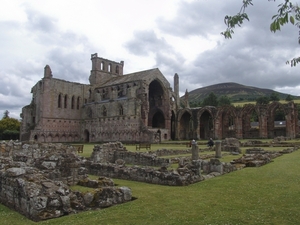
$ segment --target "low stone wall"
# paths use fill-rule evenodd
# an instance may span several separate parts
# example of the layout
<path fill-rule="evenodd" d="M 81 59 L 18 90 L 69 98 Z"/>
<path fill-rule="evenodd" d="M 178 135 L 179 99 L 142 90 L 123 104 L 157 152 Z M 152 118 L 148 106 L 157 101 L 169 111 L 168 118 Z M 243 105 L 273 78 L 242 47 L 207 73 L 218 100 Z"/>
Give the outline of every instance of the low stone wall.
<path fill-rule="evenodd" d="M 187 154 L 191 153 L 191 149 L 183 150 L 167 150 L 165 149 L 143 153 L 127 151 L 119 141 L 115 143 L 108 143 L 104 145 L 95 146 L 90 160 L 85 163 L 84 167 L 88 169 L 89 173 L 95 175 L 121 179 L 130 180 L 162 185 L 179 186 L 188 185 L 215 176 L 216 174 L 220 175 L 231 172 L 236 170 L 236 166 L 229 163 L 222 163 L 217 159 L 212 159 L 209 161 L 203 161 L 203 158 L 195 161 L 189 157 L 169 159 L 158 158 L 157 155 L 162 156 L 178 154 Z M 178 169 L 167 170 L 168 164 L 178 162 Z M 214 154 L 204 156 L 204 158 L 209 158 L 214 157 Z M 201 175 L 201 167 L 206 175 L 204 176 Z M 155 169 L 147 166 L 160 167 L 160 169 Z M 126 166 L 126 164 L 137 165 L 135 166 Z M 238 139 L 228 141 L 231 143 Z M 208 176 L 208 174 L 213 174 L 213 176 Z"/>
<path fill-rule="evenodd" d="M 95 163 L 114 163 L 118 160 L 124 160 L 126 164 L 138 165 L 159 167 L 162 165 L 169 164 L 171 160 L 162 158 L 158 158 L 156 154 L 133 152 L 127 151 L 125 147 L 124 148 L 121 142 L 115 142 L 113 143 L 107 143 L 102 145 L 98 145 L 94 146 L 94 147 L 90 160 Z"/>
<path fill-rule="evenodd" d="M 187 154 L 191 154 L 192 151 L 190 147 L 189 149 L 180 150 L 164 149 L 160 149 L 156 151 L 149 151 L 149 154 L 154 154 L 158 156 L 162 156 L 177 155 Z"/>
<path fill-rule="evenodd" d="M 159 167 L 163 165 L 170 164 L 170 160 L 168 159 L 163 158 L 159 158 L 154 154 L 145 153 L 141 153 L 125 151 L 115 151 L 114 154 L 116 160 L 120 159 L 124 160 L 126 164 L 139 165 L 148 166 L 152 166 Z"/>
<path fill-rule="evenodd" d="M 89 170 L 89 173 L 94 175 L 129 180 L 155 184 L 174 186 L 182 186 L 191 184 L 203 180 L 203 178 L 200 173 L 200 165 L 192 166 L 184 171 L 172 170 L 168 171 L 165 167 L 157 170 L 153 168 L 147 167 L 139 167 L 137 166 L 129 167 L 122 165 L 118 165 L 110 163 L 92 163 L 86 162 L 86 166 Z"/>

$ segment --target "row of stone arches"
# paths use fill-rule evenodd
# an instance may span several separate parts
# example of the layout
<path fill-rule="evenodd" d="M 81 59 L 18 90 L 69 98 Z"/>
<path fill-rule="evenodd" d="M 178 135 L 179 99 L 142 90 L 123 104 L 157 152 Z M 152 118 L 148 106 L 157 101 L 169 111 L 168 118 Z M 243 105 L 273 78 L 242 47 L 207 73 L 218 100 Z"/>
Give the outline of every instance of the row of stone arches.
<path fill-rule="evenodd" d="M 116 130 L 115 132 L 98 132 L 100 133 L 95 132 L 91 132 L 86 129 L 84 132 L 84 141 L 87 142 L 91 142 L 118 141 L 125 141 L 130 143 L 135 142 L 147 141 L 148 143 L 151 133 L 147 132 L 140 131 L 134 130 L 126 130 L 120 131 Z"/>
<path fill-rule="evenodd" d="M 278 102 L 273 102 L 272 104 L 266 105 L 246 105 L 242 107 L 227 106 L 218 108 L 214 107 L 206 107 L 194 109 L 183 109 L 179 111 L 177 119 L 177 139 L 206 139 L 211 138 L 221 139 L 229 137 L 242 138 L 273 138 L 277 136 L 286 136 L 294 138 L 298 131 L 298 113 L 294 103 L 282 104 Z"/>
<path fill-rule="evenodd" d="M 61 133 L 63 134 L 55 133 L 33 133 L 32 136 L 34 141 L 43 142 L 76 142 L 79 140 L 80 136 L 76 133 L 70 134 L 72 133 Z"/>

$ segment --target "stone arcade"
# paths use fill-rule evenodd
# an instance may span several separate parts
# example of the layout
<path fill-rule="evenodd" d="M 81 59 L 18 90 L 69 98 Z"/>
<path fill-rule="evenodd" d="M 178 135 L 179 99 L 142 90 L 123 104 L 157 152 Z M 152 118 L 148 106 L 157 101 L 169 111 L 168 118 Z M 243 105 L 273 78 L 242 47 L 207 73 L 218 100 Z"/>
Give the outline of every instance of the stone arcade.
<path fill-rule="evenodd" d="M 20 140 L 25 141 L 32 140 L 42 142 L 97 142 L 120 141 L 125 143 L 148 142 L 154 143 L 166 140 L 196 140 L 212 138 L 219 139 L 230 137 L 241 139 L 246 138 L 273 138 L 277 136 L 285 136 L 294 139 L 298 133 L 298 112 L 293 101 L 286 104 L 275 102 L 268 105 L 247 105 L 241 108 L 230 106 L 217 108 L 209 106 L 198 108 L 190 108 L 188 101 L 188 91 L 184 97 L 183 104 L 180 104 L 179 89 L 179 76 L 174 74 L 174 92 L 165 77 L 158 68 L 123 75 L 124 61 L 116 62 L 102 58 L 95 54 L 91 54 L 92 68 L 89 79 L 90 84 L 82 84 L 54 78 L 48 64 L 44 70 L 44 76 L 31 90 L 33 96 L 31 103 L 22 109 L 22 122 Z M 285 119 L 282 124 L 276 125 L 275 120 L 275 114 L 277 110 L 283 111 Z M 252 113 L 256 113 L 258 120 L 254 127 L 250 121 Z"/>

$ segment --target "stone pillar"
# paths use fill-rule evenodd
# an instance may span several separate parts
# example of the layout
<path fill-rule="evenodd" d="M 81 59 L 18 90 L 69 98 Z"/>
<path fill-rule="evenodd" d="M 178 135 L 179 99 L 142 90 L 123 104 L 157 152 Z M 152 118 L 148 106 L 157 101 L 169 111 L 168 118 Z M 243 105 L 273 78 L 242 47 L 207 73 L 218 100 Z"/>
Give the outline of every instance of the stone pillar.
<path fill-rule="evenodd" d="M 194 139 L 192 142 L 192 147 L 191 145 L 192 149 L 192 160 L 198 160 L 199 158 L 199 149 L 196 141 Z"/>
<path fill-rule="evenodd" d="M 221 149 L 221 141 L 215 141 L 215 158 L 222 158 Z"/>

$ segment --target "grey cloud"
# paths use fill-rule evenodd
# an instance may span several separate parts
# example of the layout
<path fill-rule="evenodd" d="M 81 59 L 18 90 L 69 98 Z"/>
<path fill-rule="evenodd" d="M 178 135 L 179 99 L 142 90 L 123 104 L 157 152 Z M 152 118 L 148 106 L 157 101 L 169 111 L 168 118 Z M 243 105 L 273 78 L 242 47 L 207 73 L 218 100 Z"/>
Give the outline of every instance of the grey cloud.
<path fill-rule="evenodd" d="M 275 88 L 278 84 L 290 86 L 297 86 L 295 80 L 297 76 L 295 68 L 291 68 L 284 63 L 284 57 L 274 58 L 268 55 L 267 50 L 261 49 L 246 49 L 241 46 L 235 44 L 237 43 L 230 42 L 230 43 L 205 52 L 199 55 L 195 60 L 193 69 L 188 71 L 186 75 L 188 77 L 193 77 L 195 82 L 202 86 L 205 86 L 225 82 L 235 82 L 247 85 L 265 88 Z M 234 47 L 238 50 L 233 51 Z M 286 76 L 290 70 L 289 76 Z M 194 77 L 196 73 L 198 76 Z M 282 64 L 282 66 L 278 65 Z"/>
<path fill-rule="evenodd" d="M 194 81 L 188 85 L 194 85 L 198 83 L 199 87 L 225 82 L 235 82 L 247 85 L 268 88 L 276 88 L 279 84 L 283 86 L 299 86 L 297 68 L 291 68 L 284 63 L 296 54 L 296 49 L 300 47 L 297 42 L 298 34 L 298 29 L 291 25 L 284 26 L 281 32 L 271 33 L 270 28 L 271 18 L 278 10 L 276 2 L 264 1 L 254 2 L 254 6 L 248 7 L 247 12 L 250 18 L 250 22 L 246 21 L 241 27 L 236 27 L 233 39 L 220 41 L 217 46 L 212 49 L 199 54 L 192 65 L 183 65 L 177 66 L 181 71 L 181 79 Z M 210 1 L 201 0 L 189 2 L 182 1 L 176 16 L 170 20 L 160 18 L 158 22 L 159 27 L 162 32 L 183 38 L 190 36 L 199 36 L 208 37 L 215 34 L 219 35 L 221 31 L 225 30 L 226 26 L 223 21 L 225 15 L 235 15 L 240 9 L 242 2 L 233 0 L 223 1 Z"/>
<path fill-rule="evenodd" d="M 65 52 L 63 49 L 59 48 L 53 48 L 47 55 L 48 63 L 51 68 L 54 77 L 62 79 L 69 80 L 77 82 L 83 81 L 87 84 L 89 75 L 88 72 L 91 68 L 86 65 L 88 65 L 87 60 L 90 56 L 90 52 L 89 54 L 84 54 L 81 52 Z"/>
<path fill-rule="evenodd" d="M 222 30 L 225 26 L 223 21 L 225 16 L 224 11 L 235 13 L 230 6 L 238 2 L 233 0 L 221 1 L 212 0 L 210 1 L 200 0 L 190 2 L 182 1 L 178 7 L 178 11 L 176 16 L 173 19 L 167 20 L 163 18 L 159 18 L 157 21 L 158 26 L 163 32 L 171 34 L 179 37 L 186 36 L 186 37 L 194 35 L 198 36 L 198 35 L 206 37 L 209 34 L 219 35 Z"/>
<path fill-rule="evenodd" d="M 185 60 L 183 56 L 178 53 L 173 52 L 170 54 L 165 54 L 161 52 L 157 52 L 155 56 L 156 63 L 156 67 L 163 69 L 165 72 L 166 70 L 168 75 L 172 70 L 172 73 L 180 73 L 182 70 L 182 65 L 184 64 Z"/>
<path fill-rule="evenodd" d="M 128 51 L 134 54 L 141 56 L 148 56 L 150 52 L 151 53 L 155 53 L 159 51 L 168 51 L 172 50 L 172 47 L 168 44 L 164 38 L 159 39 L 153 30 L 145 30 L 143 31 L 138 31 L 134 32 L 134 36 L 132 40 L 128 41 L 124 46 L 128 49 Z"/>

